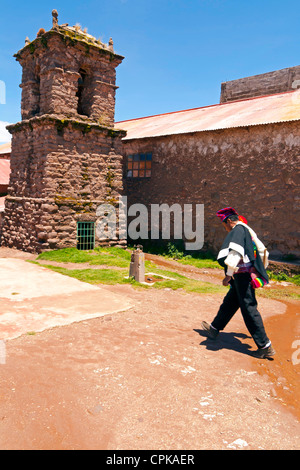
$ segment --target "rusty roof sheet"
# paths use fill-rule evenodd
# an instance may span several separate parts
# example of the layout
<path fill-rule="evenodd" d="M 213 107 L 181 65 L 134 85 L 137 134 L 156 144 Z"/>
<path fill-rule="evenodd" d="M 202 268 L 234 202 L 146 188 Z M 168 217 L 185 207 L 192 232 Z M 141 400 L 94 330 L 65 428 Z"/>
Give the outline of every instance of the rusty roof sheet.
<path fill-rule="evenodd" d="M 11 142 L 8 143 L 0 144 L 0 154 L 12 153 L 11 152 Z"/>
<path fill-rule="evenodd" d="M 0 159 L 0 185 L 7 185 L 9 184 L 10 168 L 10 160 L 2 159 Z"/>
<path fill-rule="evenodd" d="M 300 120 L 300 89 L 295 91 L 253 98 L 192 109 L 118 122 L 115 124 L 115 128 L 127 130 L 127 136 L 122 140 L 127 140 L 178 134 L 191 133 L 223 129 L 249 126 L 291 121 L 296 120 Z"/>

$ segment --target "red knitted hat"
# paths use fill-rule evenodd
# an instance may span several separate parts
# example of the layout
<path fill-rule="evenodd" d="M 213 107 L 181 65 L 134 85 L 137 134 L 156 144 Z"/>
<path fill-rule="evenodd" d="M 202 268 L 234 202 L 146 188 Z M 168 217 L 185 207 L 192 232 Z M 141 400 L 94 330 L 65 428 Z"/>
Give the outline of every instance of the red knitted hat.
<path fill-rule="evenodd" d="M 219 217 L 221 221 L 222 222 L 226 220 L 230 215 L 238 215 L 238 213 L 231 207 L 227 207 L 225 208 L 220 210 L 216 213 L 217 217 Z"/>

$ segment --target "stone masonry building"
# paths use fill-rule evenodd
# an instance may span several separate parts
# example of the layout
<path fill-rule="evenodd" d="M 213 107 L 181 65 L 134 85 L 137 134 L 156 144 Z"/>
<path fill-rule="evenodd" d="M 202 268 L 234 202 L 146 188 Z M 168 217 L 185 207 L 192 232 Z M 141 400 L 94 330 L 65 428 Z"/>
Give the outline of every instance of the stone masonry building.
<path fill-rule="evenodd" d="M 117 126 L 126 130 L 128 135 L 123 139 L 125 160 L 125 191 L 128 197 L 128 206 L 141 201 L 149 207 L 153 204 L 204 204 L 204 248 L 217 252 L 225 233 L 215 215 L 220 208 L 231 206 L 247 218 L 249 224 L 260 236 L 268 248 L 272 257 L 300 258 L 299 228 L 300 218 L 299 170 L 300 154 L 300 66 L 292 68 L 222 84 L 220 104 L 126 121 L 118 122 Z M 151 175 L 137 169 L 144 163 L 140 159 L 149 152 L 152 156 Z"/>
<path fill-rule="evenodd" d="M 2 238 L 3 245 L 33 252 L 73 246 L 83 249 L 106 243 L 126 246 L 126 237 L 121 240 L 118 233 L 111 239 L 95 237 L 95 224 L 97 220 L 97 207 L 104 202 L 118 208 L 118 197 L 126 194 L 128 207 L 140 202 L 150 209 L 152 204 L 193 204 L 204 204 L 204 249 L 217 251 L 224 236 L 224 232 L 215 215 L 217 210 L 230 205 L 247 218 L 249 223 L 262 239 L 273 257 L 287 255 L 300 258 L 299 233 L 300 205 L 299 184 L 300 128 L 300 66 L 222 83 L 220 104 L 114 123 L 116 68 L 124 58 L 114 52 L 112 40 L 107 46 L 89 35 L 78 26 L 58 25 L 56 11 L 53 11 L 53 28 L 47 32 L 40 30 L 35 41 L 26 40 L 25 47 L 15 55 L 23 69 L 22 84 L 22 121 L 8 127 L 12 135 L 11 170 L 10 183 L 6 199 Z"/>
<path fill-rule="evenodd" d="M 94 246 L 94 229 L 97 207 L 103 203 L 117 204 L 119 195 L 123 193 L 122 164 L 122 138 L 126 133 L 114 129 L 116 68 L 124 58 L 114 52 L 112 40 L 105 45 L 77 27 L 59 26 L 57 20 L 57 12 L 53 10 L 53 28 L 47 32 L 40 30 L 36 39 L 31 42 L 27 40 L 24 48 L 15 55 L 22 67 L 22 98 L 21 109 L 22 121 L 7 128 L 12 133 L 11 167 L 10 182 L 6 199 L 2 235 L 2 245 L 29 251 L 39 252 L 47 249 L 81 245 L 83 249 Z M 127 243 L 116 237 L 109 243 L 120 244 Z"/>

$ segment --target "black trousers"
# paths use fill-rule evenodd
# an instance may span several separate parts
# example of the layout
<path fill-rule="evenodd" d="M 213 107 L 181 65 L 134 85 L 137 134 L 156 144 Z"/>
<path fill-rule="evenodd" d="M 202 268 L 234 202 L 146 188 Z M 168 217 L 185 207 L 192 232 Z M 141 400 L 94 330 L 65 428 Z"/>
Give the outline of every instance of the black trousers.
<path fill-rule="evenodd" d="M 236 312 L 240 307 L 244 321 L 249 332 L 257 346 L 259 348 L 265 347 L 269 341 L 265 331 L 261 315 L 257 309 L 257 303 L 254 290 L 251 285 L 251 276 L 247 273 L 241 273 L 239 274 L 235 274 L 231 281 L 231 286 L 221 305 L 217 314 L 211 325 L 218 330 L 223 330 Z"/>

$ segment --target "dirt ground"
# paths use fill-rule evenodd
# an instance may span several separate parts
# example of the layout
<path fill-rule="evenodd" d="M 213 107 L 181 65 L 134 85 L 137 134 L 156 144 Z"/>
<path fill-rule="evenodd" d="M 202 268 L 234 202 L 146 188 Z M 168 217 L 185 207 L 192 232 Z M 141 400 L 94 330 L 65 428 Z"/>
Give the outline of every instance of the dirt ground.
<path fill-rule="evenodd" d="M 120 294 L 135 305 L 129 310 L 52 328 L 36 334 L 26 334 L 6 342 L 6 362 L 0 365 L 0 449 L 54 449 L 61 450 L 98 449 L 117 450 L 246 449 L 300 449 L 299 361 L 292 360 L 300 357 L 293 345 L 300 338 L 299 319 L 299 303 L 287 303 L 263 298 L 259 299 L 259 307 L 264 319 L 267 332 L 277 352 L 274 361 L 256 360 L 250 355 L 255 346 L 245 327 L 239 311 L 215 342 L 207 339 L 201 329 L 201 320 L 212 321 L 222 299 L 219 295 L 188 294 L 181 290 L 159 289 L 137 289 L 129 285 L 103 286 L 108 292 Z M 219 283 L 220 274 L 216 276 L 213 271 L 192 269 L 190 275 Z M 14 256 L 29 258 L 33 256 L 14 252 Z M 2 251 L 0 257 L 13 256 Z"/>

